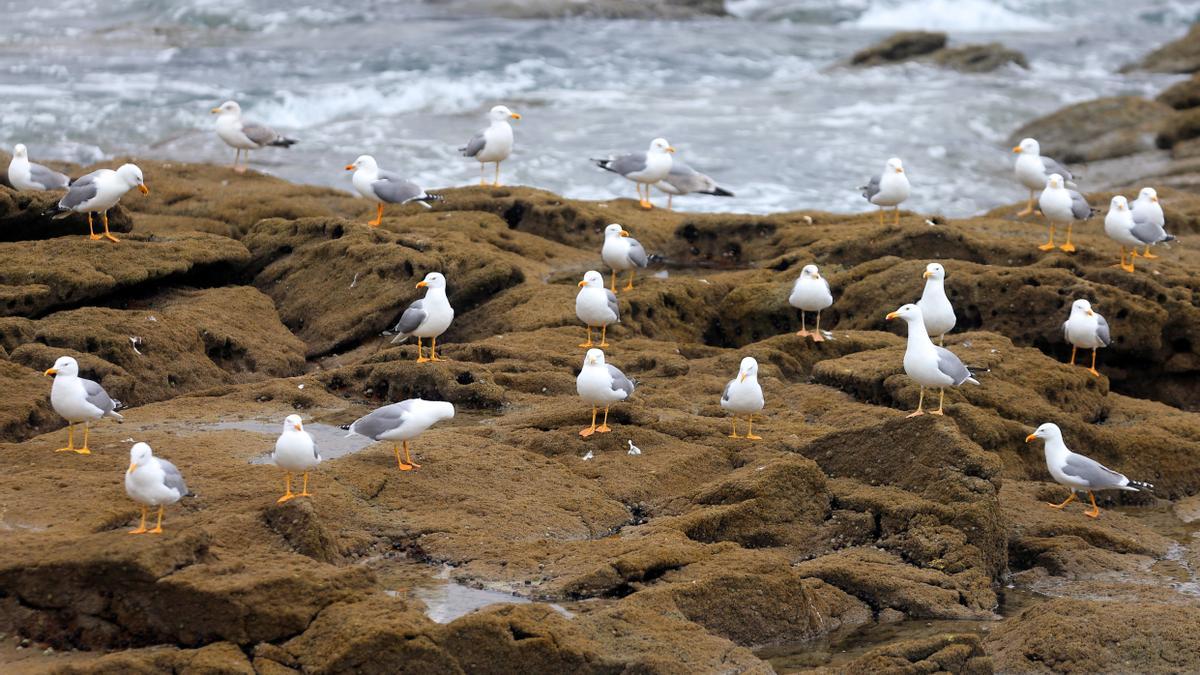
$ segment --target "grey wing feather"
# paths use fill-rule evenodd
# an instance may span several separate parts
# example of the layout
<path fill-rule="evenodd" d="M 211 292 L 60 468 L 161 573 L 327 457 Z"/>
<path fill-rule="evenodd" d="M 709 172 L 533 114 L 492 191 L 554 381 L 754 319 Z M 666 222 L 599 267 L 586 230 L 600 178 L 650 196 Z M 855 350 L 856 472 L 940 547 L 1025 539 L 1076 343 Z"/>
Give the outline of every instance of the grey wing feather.
<path fill-rule="evenodd" d="M 472 136 L 465 146 L 459 149 L 465 157 L 474 157 L 485 147 L 486 141 L 484 133 L 481 131 Z"/>
<path fill-rule="evenodd" d="M 31 163 L 30 168 L 32 181 L 41 184 L 45 190 L 66 188 L 70 182 L 69 177 L 39 164 Z"/>
<path fill-rule="evenodd" d="M 1134 222 L 1134 226 L 1131 231 L 1132 235 L 1144 244 L 1152 244 L 1173 239 L 1173 237 L 1167 235 L 1164 229 L 1155 223 L 1143 211 L 1133 213 L 1132 216 Z"/>
<path fill-rule="evenodd" d="M 67 192 L 59 202 L 59 206 L 66 209 L 72 209 L 92 199 L 96 196 L 98 189 L 95 181 L 100 172 L 93 172 L 80 177 L 72 182 Z"/>
<path fill-rule="evenodd" d="M 607 305 L 616 317 L 616 319 L 619 323 L 620 319 L 619 304 L 615 293 L 609 289 L 606 288 Z"/>
<path fill-rule="evenodd" d="M 1064 321 L 1062 325 L 1063 336 L 1065 340 L 1069 341 L 1067 322 L 1068 321 Z"/>
<path fill-rule="evenodd" d="M 397 334 L 397 338 L 401 340 L 405 339 L 425 321 L 427 314 L 423 309 L 423 299 L 418 299 L 409 305 L 400 318 L 393 330 Z M 398 340 L 394 339 L 393 343 Z"/>
<path fill-rule="evenodd" d="M 634 383 L 630 380 L 617 368 L 610 364 L 606 364 L 613 383 L 612 385 L 615 390 L 623 391 L 627 398 L 632 395 L 635 387 Z"/>
<path fill-rule="evenodd" d="M 868 184 L 859 188 L 863 190 L 862 196 L 869 201 L 877 194 L 879 193 L 882 173 L 871 178 Z"/>
<path fill-rule="evenodd" d="M 1062 469 L 1065 474 L 1085 480 L 1091 488 L 1096 489 L 1107 487 L 1122 487 L 1127 480 L 1125 476 L 1109 469 L 1096 461 L 1084 456 L 1072 453 L 1068 458 Z"/>
<path fill-rule="evenodd" d="M 99 384 L 91 380 L 80 378 L 84 386 L 87 402 L 100 409 L 106 415 L 111 415 L 119 417 L 114 411 L 118 404 L 116 400 L 112 399 Z"/>
<path fill-rule="evenodd" d="M 313 445 L 314 459 L 320 461 L 321 459 L 316 441 L 312 434 L 306 431 L 305 432 L 308 436 Z"/>
<path fill-rule="evenodd" d="M 259 145 L 266 145 L 279 139 L 280 135 L 271 128 L 259 124 L 251 123 L 244 123 L 242 127 L 242 133 L 251 141 Z"/>
<path fill-rule="evenodd" d="M 379 179 L 371 184 L 372 190 L 382 200 L 389 203 L 403 203 L 419 199 L 425 196 L 424 190 L 414 183 L 392 173 L 386 172 L 379 172 Z"/>
<path fill-rule="evenodd" d="M 648 258 L 644 248 L 636 239 L 626 238 L 629 244 L 628 257 L 631 262 L 638 268 L 645 268 L 648 264 Z"/>
<path fill-rule="evenodd" d="M 1096 316 L 1098 324 L 1096 334 L 1101 343 L 1106 346 L 1110 345 L 1111 341 L 1109 326 L 1105 318 L 1098 314 Z"/>
<path fill-rule="evenodd" d="M 826 288 L 827 292 L 829 292 L 831 296 L 832 295 L 830 286 L 828 280 L 821 276 L 821 280 L 824 284 Z"/>
<path fill-rule="evenodd" d="M 1083 195 L 1076 191 L 1070 189 L 1069 193 L 1072 201 L 1072 212 L 1074 217 L 1079 220 L 1087 220 L 1092 214 L 1092 209 Z"/>
<path fill-rule="evenodd" d="M 935 346 L 935 351 L 937 355 L 937 364 L 939 371 L 953 379 L 953 384 L 957 386 L 969 381 L 978 384 L 973 378 L 969 370 L 955 354 L 949 350 L 942 347 Z"/>
<path fill-rule="evenodd" d="M 632 153 L 619 156 L 606 162 L 602 167 L 608 170 L 624 176 L 632 173 L 639 172 L 645 169 L 647 165 L 647 157 L 646 153 Z"/>
<path fill-rule="evenodd" d="M 396 403 L 381 407 L 354 422 L 350 428 L 350 432 L 376 440 L 382 434 L 400 427 L 411 410 L 413 404 L 409 399 Z"/>
<path fill-rule="evenodd" d="M 164 485 L 178 491 L 181 497 L 189 494 L 188 490 L 181 474 L 177 467 L 169 461 L 160 458 L 159 462 L 164 474 Z"/>
<path fill-rule="evenodd" d="M 721 399 L 723 401 L 728 401 L 730 392 L 735 380 L 730 380 L 726 385 L 723 391 Z"/>
<path fill-rule="evenodd" d="M 1066 181 L 1073 181 L 1073 176 L 1067 168 L 1055 160 L 1046 156 L 1042 156 L 1041 158 L 1046 175 L 1058 174 Z"/>

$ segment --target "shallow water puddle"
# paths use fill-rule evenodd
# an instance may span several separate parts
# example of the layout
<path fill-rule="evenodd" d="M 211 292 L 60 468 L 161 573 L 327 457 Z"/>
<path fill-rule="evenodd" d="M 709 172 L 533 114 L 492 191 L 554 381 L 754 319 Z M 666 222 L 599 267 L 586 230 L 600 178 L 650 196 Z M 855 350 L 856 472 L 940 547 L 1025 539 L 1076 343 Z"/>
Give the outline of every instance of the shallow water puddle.
<path fill-rule="evenodd" d="M 347 436 L 347 432 L 339 427 L 317 423 L 304 424 L 304 429 L 312 435 L 323 460 L 330 460 L 360 451 L 374 443 L 370 439 L 358 436 Z M 244 431 L 269 436 L 270 440 L 264 442 L 265 453 L 251 459 L 250 464 L 273 464 L 271 456 L 274 446 L 274 439 L 278 437 L 282 427 L 280 422 L 266 422 L 254 420 L 239 420 L 206 424 L 199 426 L 200 430 L 208 431 L 225 430 Z"/>
<path fill-rule="evenodd" d="M 424 602 L 426 616 L 435 622 L 441 624 L 449 623 L 460 617 L 488 606 L 499 604 L 530 604 L 532 600 L 501 591 L 475 588 L 448 580 L 441 583 L 414 587 L 408 595 Z M 551 603 L 551 607 L 567 618 L 571 618 L 573 614 L 561 605 Z M 386 591 L 391 596 L 401 595 L 396 591 Z"/>

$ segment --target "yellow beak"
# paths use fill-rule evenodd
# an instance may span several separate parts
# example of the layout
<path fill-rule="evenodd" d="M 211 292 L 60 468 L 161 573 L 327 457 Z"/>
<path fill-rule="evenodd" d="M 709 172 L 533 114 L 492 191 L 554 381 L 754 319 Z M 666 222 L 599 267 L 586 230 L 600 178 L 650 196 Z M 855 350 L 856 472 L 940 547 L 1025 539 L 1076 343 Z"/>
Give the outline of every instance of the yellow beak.
<path fill-rule="evenodd" d="M 1012 150 L 1013 153 L 1021 153 L 1022 151 L 1023 150 L 1019 146 L 1015 146 Z"/>
<path fill-rule="evenodd" d="M 136 470 L 136 469 L 138 465 L 135 463 L 131 463 L 127 471 L 127 473 L 131 473 Z"/>
<path fill-rule="evenodd" d="M 581 280 L 578 284 L 579 287 L 583 287 L 587 285 L 588 282 L 585 280 Z"/>
<path fill-rule="evenodd" d="M 904 169 L 902 168 L 896 168 L 895 171 L 897 173 L 904 173 Z"/>
<path fill-rule="evenodd" d="M 150 192 L 149 188 L 143 184 L 139 184 L 138 187 L 139 191 L 144 195 L 148 195 Z"/>
<path fill-rule="evenodd" d="M 669 146 L 669 147 L 666 148 L 666 151 L 670 153 L 674 153 L 676 152 L 675 148 Z"/>
<path fill-rule="evenodd" d="M 620 236 L 625 237 L 631 236 L 630 235 L 630 233 L 629 233 L 623 229 L 620 232 Z"/>
<path fill-rule="evenodd" d="M 217 114 L 221 112 L 221 109 L 218 107 L 214 108 L 212 108 L 210 112 L 213 114 Z"/>
<path fill-rule="evenodd" d="M 1159 201 L 1157 196 L 1151 198 L 1151 201 L 1156 203 Z"/>
<path fill-rule="evenodd" d="M 1024 441 L 1028 443 L 1033 441 L 1036 437 L 1036 435 L 1034 434 L 1029 434 Z"/>
<path fill-rule="evenodd" d="M 345 166 L 345 170 L 350 171 L 355 169 L 354 165 L 350 164 L 352 165 L 347 165 Z"/>
<path fill-rule="evenodd" d="M 423 279 L 422 281 L 418 282 L 415 287 L 418 288 L 423 288 L 428 286 L 427 281 L 426 283 Z"/>
<path fill-rule="evenodd" d="M 932 277 L 932 272 L 928 271 L 927 271 L 923 273 L 923 278 L 929 278 L 931 275 Z"/>
<path fill-rule="evenodd" d="M 892 320 L 892 319 L 897 317 L 898 313 L 893 311 L 889 313 L 885 316 L 886 320 Z"/>
<path fill-rule="evenodd" d="M 740 382 L 744 382 L 747 376 L 748 375 L 744 373 L 740 376 L 739 381 Z"/>
<path fill-rule="evenodd" d="M 299 424 L 295 424 L 293 428 L 297 431 L 302 431 L 302 426 Z"/>
<path fill-rule="evenodd" d="M 1088 310 L 1087 313 L 1088 316 L 1093 316 L 1094 314 L 1095 313 L 1091 310 Z"/>
<path fill-rule="evenodd" d="M 55 368 L 51 368 L 44 371 L 44 376 L 50 376 L 55 375 L 57 374 L 57 370 Z"/>
<path fill-rule="evenodd" d="M 521 115 L 516 113 L 511 113 L 510 116 L 513 119 L 519 120 L 521 119 Z"/>

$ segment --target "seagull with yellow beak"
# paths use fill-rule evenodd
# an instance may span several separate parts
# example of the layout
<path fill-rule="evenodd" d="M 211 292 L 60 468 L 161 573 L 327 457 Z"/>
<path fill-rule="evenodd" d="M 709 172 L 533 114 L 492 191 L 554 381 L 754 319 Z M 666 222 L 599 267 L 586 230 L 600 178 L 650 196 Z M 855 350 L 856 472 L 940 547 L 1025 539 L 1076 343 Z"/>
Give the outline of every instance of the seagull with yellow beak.
<path fill-rule="evenodd" d="M 1038 191 L 1043 190 L 1050 174 L 1059 174 L 1070 187 L 1074 187 L 1072 174 L 1066 167 L 1052 158 L 1040 155 L 1040 144 L 1034 138 L 1024 138 L 1011 152 L 1018 154 L 1014 167 L 1015 176 L 1019 182 L 1029 190 L 1029 200 L 1025 209 L 1015 215 L 1021 218 L 1034 212 L 1034 204 Z"/>
<path fill-rule="evenodd" d="M 466 145 L 458 149 L 464 156 L 476 159 L 480 164 L 480 185 L 485 186 L 484 171 L 486 163 L 495 163 L 495 179 L 492 185 L 497 188 L 500 184 L 500 163 L 510 156 L 514 145 L 513 129 L 508 120 L 520 120 L 521 116 L 503 105 L 497 105 L 490 110 L 488 116 L 490 120 L 489 126 L 472 136 Z"/>
<path fill-rule="evenodd" d="M 620 224 L 612 223 L 605 228 L 605 237 L 601 253 L 603 262 L 611 268 L 612 272 L 611 290 L 615 292 L 618 271 L 630 271 L 629 281 L 622 289 L 627 291 L 634 289 L 633 282 L 637 269 L 647 267 L 649 261 L 645 249 L 639 241 L 631 237 L 629 232 L 624 229 Z"/>
<path fill-rule="evenodd" d="M 886 315 L 887 320 L 901 317 L 907 324 L 908 340 L 903 362 L 905 373 L 920 385 L 920 397 L 917 410 L 907 417 L 923 416 L 924 388 L 929 387 L 939 387 L 939 408 L 930 414 L 943 415 L 944 389 L 950 386 L 956 387 L 965 383 L 980 384 L 956 354 L 945 348 L 933 344 L 925 325 L 921 308 L 914 304 L 907 304 Z"/>
<path fill-rule="evenodd" d="M 599 347 L 609 347 L 606 341 L 606 326 L 620 321 L 619 305 L 615 293 L 604 286 L 602 274 L 594 270 L 588 270 L 578 285 L 580 289 L 576 299 L 576 316 L 587 325 L 587 341 L 578 347 L 591 348 L 595 344 L 592 340 L 592 329 L 598 325 L 602 331 Z"/>
<path fill-rule="evenodd" d="M 68 446 L 57 450 L 59 453 L 68 451 L 86 455 L 91 454 L 88 445 L 89 422 L 108 417 L 114 418 L 119 422 L 123 420 L 123 416 L 116 412 L 121 402 L 111 398 L 97 382 L 79 377 L 79 368 L 76 360 L 68 356 L 62 356 L 56 360 L 55 365 L 44 372 L 44 376 L 54 376 L 50 397 L 52 408 L 68 422 Z M 74 446 L 73 426 L 81 422 L 84 426 L 83 444 L 78 448 Z"/>
<path fill-rule="evenodd" d="M 372 227 L 381 226 L 385 204 L 405 204 L 416 201 L 427 209 L 432 208 L 428 201 L 443 201 L 443 196 L 428 193 L 421 187 L 397 174 L 380 169 L 374 157 L 370 155 L 361 155 L 351 164 L 344 167 L 348 171 L 353 171 L 352 184 L 362 196 L 377 203 L 377 217 L 366 224 Z"/>
<path fill-rule="evenodd" d="M 430 272 L 415 287 L 427 289 L 424 297 L 411 303 L 401 316 L 393 330 L 396 335 L 391 342 L 394 344 L 403 342 L 411 336 L 416 336 L 418 345 L 418 362 L 443 361 L 436 355 L 436 338 L 447 330 L 454 318 L 454 311 L 448 300 L 446 293 L 446 279 L 441 273 Z M 427 359 L 422 352 L 422 338 L 431 339 L 430 355 Z"/>
<path fill-rule="evenodd" d="M 120 240 L 109 232 L 107 211 L 113 208 L 130 189 L 136 188 L 144 195 L 149 195 L 149 190 L 144 183 L 143 173 L 139 167 L 131 163 L 127 163 L 115 170 L 101 169 L 82 176 L 72 182 L 67 191 L 55 207 L 44 213 L 55 219 L 67 218 L 71 213 L 86 213 L 91 240 L 107 239 L 115 243 Z M 104 227 L 104 234 L 96 234 L 93 225 L 93 213 L 99 213 Z"/>
<path fill-rule="evenodd" d="M 1071 493 L 1067 500 L 1059 504 L 1048 503 L 1051 508 L 1062 509 L 1076 498 L 1077 491 L 1087 491 L 1092 508 L 1083 514 L 1094 519 L 1101 514 L 1092 491 L 1104 489 L 1116 489 L 1130 491 L 1153 490 L 1152 484 L 1132 480 L 1085 456 L 1072 452 L 1065 444 L 1060 428 L 1055 423 L 1044 423 L 1025 438 L 1027 444 L 1039 438 L 1045 441 L 1045 457 L 1048 469 L 1054 481 L 1071 489 Z"/>
<path fill-rule="evenodd" d="M 1093 350 L 1092 366 L 1087 370 L 1093 375 L 1099 377 L 1099 373 L 1095 367 L 1097 349 L 1103 347 L 1107 347 L 1111 342 L 1109 326 L 1104 317 L 1094 311 L 1091 307 L 1090 302 L 1084 299 L 1077 299 L 1072 306 L 1070 316 L 1063 324 L 1064 337 L 1072 346 L 1071 366 L 1075 364 L 1076 352 L 1080 348 Z"/>
<path fill-rule="evenodd" d="M 899 205 L 910 196 L 910 184 L 900 159 L 893 157 L 888 160 L 882 173 L 871 178 L 867 185 L 858 187 L 863 191 L 861 195 L 872 204 L 879 206 L 879 223 L 883 225 L 884 219 L 883 210 L 887 207 L 894 207 L 895 215 L 894 224 L 900 224 Z"/>
<path fill-rule="evenodd" d="M 640 206 L 645 209 L 653 209 L 650 199 L 650 188 L 668 177 L 673 165 L 672 155 L 676 151 L 664 138 L 655 138 L 646 152 L 631 153 L 602 159 L 591 159 L 600 168 L 618 174 L 635 183 L 638 194 Z"/>
<path fill-rule="evenodd" d="M 744 357 L 740 364 L 738 376 L 726 384 L 720 402 L 722 407 L 732 413 L 730 438 L 743 438 L 736 433 L 736 421 L 738 415 L 747 415 L 747 431 L 744 438 L 751 440 L 761 440 L 761 436 L 754 435 L 752 431 L 753 416 L 764 408 L 765 403 L 761 387 L 757 379 L 758 363 L 753 357 Z"/>
<path fill-rule="evenodd" d="M 301 416 L 293 414 L 285 417 L 281 434 L 277 439 L 272 457 L 275 464 L 285 471 L 285 494 L 276 501 L 282 503 L 297 497 L 310 496 L 308 489 L 309 472 L 322 461 L 312 435 L 304 430 Z M 291 488 L 292 474 L 303 472 L 303 485 L 301 493 L 292 493 Z"/>
<path fill-rule="evenodd" d="M 125 476 L 125 486 L 127 494 L 135 501 L 141 504 L 141 518 L 139 527 L 129 532 L 130 534 L 163 533 L 162 522 L 165 505 L 176 503 L 189 492 L 178 469 L 169 461 L 155 457 L 149 445 L 143 442 L 133 444 L 131 451 L 131 461 Z M 146 525 L 148 510 L 152 506 L 158 506 L 157 523 L 154 529 L 147 530 Z"/>

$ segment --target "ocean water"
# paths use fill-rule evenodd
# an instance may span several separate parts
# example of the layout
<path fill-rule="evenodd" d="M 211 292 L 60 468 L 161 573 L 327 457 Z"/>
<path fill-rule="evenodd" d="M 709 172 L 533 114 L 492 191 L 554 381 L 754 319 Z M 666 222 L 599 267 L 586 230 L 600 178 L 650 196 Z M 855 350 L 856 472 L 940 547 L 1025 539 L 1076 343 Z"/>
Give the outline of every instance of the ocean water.
<path fill-rule="evenodd" d="M 729 0 L 730 17 L 678 22 L 592 19 L 512 20 L 487 16 L 476 1 L 469 16 L 454 3 L 282 0 L 0 0 L 9 27 L 0 36 L 0 144 L 26 143 L 32 156 L 89 163 L 124 156 L 229 163 L 234 154 L 213 135 L 210 108 L 229 98 L 238 99 L 247 115 L 300 140 L 295 147 L 254 152 L 253 167 L 287 179 L 351 189 L 345 165 L 363 152 L 430 188 L 477 183 L 480 168 L 455 151 L 483 122 L 486 109 L 501 102 L 521 113 L 514 156 L 504 164 L 505 182 L 532 185 L 584 200 L 635 195 L 632 185 L 591 165 L 587 158 L 645 148 L 656 135 L 668 138 L 684 159 L 738 194 L 732 199 L 692 196 L 675 201 L 681 210 L 765 212 L 810 208 L 844 212 L 867 208 L 856 189 L 891 156 L 903 157 L 915 190 L 909 207 L 960 217 L 1026 196 L 1010 177 L 1009 133 L 1023 122 L 1072 102 L 1118 94 L 1153 95 L 1178 77 L 1116 73 L 1121 66 L 1182 33 L 1200 14 L 1198 1 L 1148 0 Z M 1025 53 L 1033 66 L 971 76 L 916 63 L 852 71 L 835 64 L 896 29 L 945 29 L 954 43 L 1000 41 Z"/>

